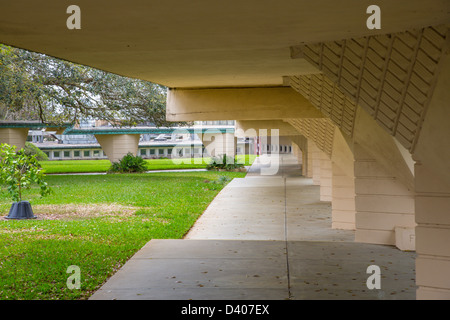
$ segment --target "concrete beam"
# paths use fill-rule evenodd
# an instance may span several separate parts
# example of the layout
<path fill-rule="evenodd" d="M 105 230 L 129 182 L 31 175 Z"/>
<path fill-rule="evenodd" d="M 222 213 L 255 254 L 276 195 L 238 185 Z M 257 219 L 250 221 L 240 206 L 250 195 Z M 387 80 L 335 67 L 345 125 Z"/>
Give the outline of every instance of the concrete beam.
<path fill-rule="evenodd" d="M 300 94 L 289 87 L 268 87 L 266 88 L 237 88 L 215 89 L 195 89 L 189 90 L 175 89 L 169 90 L 167 100 L 166 117 L 168 121 L 224 120 L 268 120 L 288 118 L 323 118 L 322 113 Z"/>
<path fill-rule="evenodd" d="M 254 137 L 264 135 L 270 136 L 274 134 L 281 136 L 298 136 L 299 132 L 290 124 L 281 120 L 237 120 L 236 123 L 236 129 L 235 133 L 237 137 Z"/>

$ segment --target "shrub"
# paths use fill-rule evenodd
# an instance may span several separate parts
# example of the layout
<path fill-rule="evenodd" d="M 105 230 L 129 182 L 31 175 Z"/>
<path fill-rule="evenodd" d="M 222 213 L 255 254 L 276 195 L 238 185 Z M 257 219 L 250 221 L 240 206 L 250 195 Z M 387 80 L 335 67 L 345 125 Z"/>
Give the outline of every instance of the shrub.
<path fill-rule="evenodd" d="M 223 170 L 227 171 L 232 170 L 243 167 L 244 165 L 240 163 L 238 163 L 236 159 L 234 157 L 230 157 L 223 153 L 222 157 L 213 157 L 207 167 L 207 170 Z"/>
<path fill-rule="evenodd" d="M 39 161 L 46 161 L 48 160 L 48 156 L 41 150 L 36 146 L 33 144 L 29 142 L 26 142 L 23 151 L 26 155 L 33 156 L 31 155 L 36 155 L 36 159 Z"/>
<path fill-rule="evenodd" d="M 111 166 L 108 171 L 108 173 L 138 173 L 143 172 L 148 170 L 146 166 L 146 162 L 145 161 L 142 157 L 138 156 L 135 156 L 131 153 L 129 153 L 123 157 L 119 162 L 114 162 Z"/>

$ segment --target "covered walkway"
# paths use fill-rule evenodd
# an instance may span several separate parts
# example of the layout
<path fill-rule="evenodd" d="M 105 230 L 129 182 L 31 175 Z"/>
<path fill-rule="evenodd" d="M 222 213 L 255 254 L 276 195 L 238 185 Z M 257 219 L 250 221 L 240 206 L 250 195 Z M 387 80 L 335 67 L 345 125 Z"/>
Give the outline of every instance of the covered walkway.
<path fill-rule="evenodd" d="M 265 157 L 256 161 L 245 178 L 232 180 L 219 194 L 183 240 L 152 240 L 130 259 L 91 299 L 119 299 L 203 300 L 218 299 L 222 300 L 269 299 L 278 300 L 295 299 L 415 299 L 416 293 L 414 262 L 415 252 L 403 252 L 392 246 L 354 243 L 354 231 L 331 229 L 331 203 L 319 201 L 319 186 L 313 185 L 312 180 L 301 175 L 295 156 L 284 156 L 279 159 L 279 169 L 276 175 L 262 175 L 269 166 L 263 164 Z M 370 290 L 366 284 L 368 278 L 367 269 L 369 265 L 378 265 L 381 271 L 381 289 Z"/>

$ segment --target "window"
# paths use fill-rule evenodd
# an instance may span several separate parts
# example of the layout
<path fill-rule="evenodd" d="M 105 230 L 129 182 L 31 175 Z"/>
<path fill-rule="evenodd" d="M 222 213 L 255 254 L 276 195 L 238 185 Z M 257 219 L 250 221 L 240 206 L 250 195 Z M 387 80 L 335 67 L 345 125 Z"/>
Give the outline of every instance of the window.
<path fill-rule="evenodd" d="M 66 158 L 70 158 L 70 151 L 64 151 L 64 157 Z"/>
<path fill-rule="evenodd" d="M 86 150 L 83 152 L 83 156 L 86 157 L 90 157 L 90 150 Z"/>
<path fill-rule="evenodd" d="M 168 154 L 169 155 L 173 154 L 172 153 L 172 149 L 170 147 L 168 150 L 167 148 Z"/>
<path fill-rule="evenodd" d="M 161 155 L 164 155 L 164 149 L 159 149 L 159 152 L 157 152 Z"/>
<path fill-rule="evenodd" d="M 60 156 L 60 152 L 58 151 L 53 151 L 53 157 L 55 158 L 59 158 Z"/>
<path fill-rule="evenodd" d="M 50 152 L 46 151 L 44 153 L 48 156 L 46 157 L 50 157 Z"/>
<path fill-rule="evenodd" d="M 146 156 L 147 154 L 147 150 L 145 149 L 141 149 L 140 152 L 141 157 L 142 156 Z"/>
<path fill-rule="evenodd" d="M 95 157 L 99 157 L 100 155 L 100 151 L 98 150 L 94 150 L 93 153 L 94 158 Z"/>
<path fill-rule="evenodd" d="M 193 151 L 194 154 L 199 154 L 200 153 L 199 148 L 194 148 Z"/>
<path fill-rule="evenodd" d="M 154 155 L 155 153 L 155 149 L 150 149 L 150 155 Z"/>
<path fill-rule="evenodd" d="M 80 157 L 80 151 L 74 151 L 74 157 Z"/>

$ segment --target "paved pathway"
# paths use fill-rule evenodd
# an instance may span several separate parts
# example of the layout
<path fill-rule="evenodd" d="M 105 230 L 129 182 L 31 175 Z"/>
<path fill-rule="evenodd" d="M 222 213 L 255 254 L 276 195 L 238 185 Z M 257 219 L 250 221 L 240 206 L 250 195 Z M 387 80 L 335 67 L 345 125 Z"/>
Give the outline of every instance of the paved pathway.
<path fill-rule="evenodd" d="M 354 243 L 354 231 L 331 230 L 331 203 L 319 201 L 319 187 L 312 185 L 312 180 L 299 175 L 300 170 L 294 157 L 281 157 L 280 169 L 276 175 L 260 175 L 269 170 L 269 166 L 256 161 L 245 178 L 235 179 L 223 189 L 196 223 L 183 240 L 152 240 L 126 263 L 91 299 L 162 299 L 167 300 L 184 299 L 240 299 L 406 299 L 415 299 L 414 253 L 402 252 L 394 247 Z M 368 290 L 366 283 L 369 276 L 366 272 L 368 265 L 378 265 L 381 271 L 381 290 Z"/>

